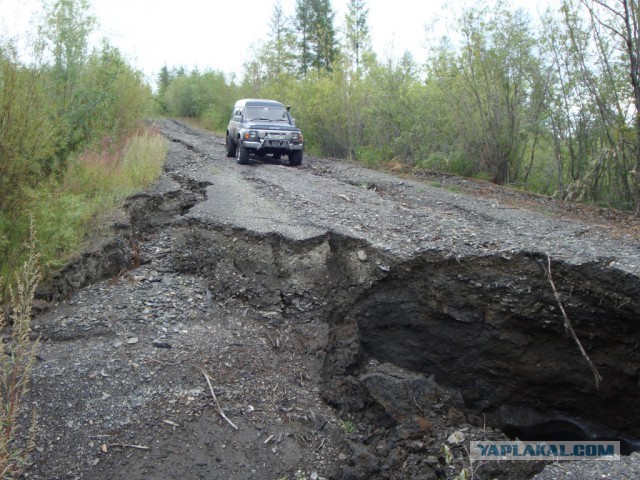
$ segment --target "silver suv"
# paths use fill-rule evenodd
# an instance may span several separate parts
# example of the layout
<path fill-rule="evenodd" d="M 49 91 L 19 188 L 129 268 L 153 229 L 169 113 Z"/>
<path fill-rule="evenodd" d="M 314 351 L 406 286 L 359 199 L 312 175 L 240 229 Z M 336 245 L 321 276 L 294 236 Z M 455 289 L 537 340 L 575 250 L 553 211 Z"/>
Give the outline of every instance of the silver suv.
<path fill-rule="evenodd" d="M 250 153 L 260 158 L 270 155 L 275 160 L 280 159 L 282 155 L 287 155 L 290 165 L 296 166 L 302 164 L 303 154 L 303 136 L 290 114 L 290 108 L 276 101 L 263 99 L 243 99 L 236 102 L 232 112 L 226 134 L 226 151 L 227 157 L 237 157 L 238 164 L 248 164 Z"/>

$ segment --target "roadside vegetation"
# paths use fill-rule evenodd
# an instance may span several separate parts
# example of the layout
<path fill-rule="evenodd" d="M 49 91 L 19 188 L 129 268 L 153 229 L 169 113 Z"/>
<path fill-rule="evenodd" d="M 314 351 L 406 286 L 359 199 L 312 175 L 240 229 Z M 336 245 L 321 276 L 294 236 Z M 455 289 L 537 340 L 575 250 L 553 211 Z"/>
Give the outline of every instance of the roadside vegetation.
<path fill-rule="evenodd" d="M 151 88 L 143 81 L 142 75 L 128 64 L 118 50 L 105 41 L 95 48 L 89 47 L 89 38 L 96 25 L 87 0 L 56 0 L 43 3 L 43 13 L 30 51 L 17 51 L 17 39 L 0 38 L 0 307 L 9 300 L 9 288 L 15 273 L 29 255 L 25 247 L 32 219 L 37 236 L 35 243 L 44 274 L 76 251 L 87 231 L 94 229 L 97 218 L 123 198 L 152 181 L 160 172 L 165 146 L 163 139 L 141 122 L 152 104 Z"/>
<path fill-rule="evenodd" d="M 25 432 L 28 422 L 24 421 L 27 412 L 23 400 L 29 389 L 32 369 L 37 357 L 38 340 L 31 341 L 31 313 L 34 296 L 40 277 L 39 261 L 35 243 L 35 231 L 31 223 L 29 237 L 25 243 L 27 254 L 24 262 L 15 275 L 15 281 L 9 289 L 10 303 L 10 318 L 0 315 L 0 406 L 0 475 L 2 479 L 17 478 L 28 461 L 28 457 L 34 446 L 36 421 L 36 412 L 32 412 L 31 427 Z"/>
<path fill-rule="evenodd" d="M 398 58 L 378 59 L 371 48 L 367 0 L 350 0 L 345 19 L 336 19 L 330 0 L 297 0 L 295 11 L 285 13 L 278 2 L 268 20 L 269 36 L 246 62 L 242 78 L 229 80 L 220 72 L 187 72 L 182 68 L 164 69 L 159 74 L 159 105 L 170 115 L 199 118 L 206 127 L 223 134 L 233 102 L 239 97 L 268 97 L 289 104 L 304 132 L 307 150 L 316 155 L 355 159 L 370 166 L 433 170 L 468 176 L 565 199 L 636 211 L 640 202 L 640 96 L 639 45 L 637 35 L 640 13 L 637 3 L 626 0 L 567 0 L 535 19 L 503 2 L 466 9 L 448 29 L 451 36 L 430 41 L 428 62 L 418 65 L 408 52 Z"/>

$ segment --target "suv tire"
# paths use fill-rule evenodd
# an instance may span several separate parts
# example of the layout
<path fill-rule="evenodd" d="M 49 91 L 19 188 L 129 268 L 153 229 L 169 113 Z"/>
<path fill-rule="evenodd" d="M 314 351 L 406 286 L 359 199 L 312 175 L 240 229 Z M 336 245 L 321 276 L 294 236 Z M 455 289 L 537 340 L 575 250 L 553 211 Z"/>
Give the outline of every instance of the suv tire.
<path fill-rule="evenodd" d="M 290 152 L 288 156 L 289 158 L 289 164 L 292 166 L 297 166 L 301 165 L 303 157 L 303 153 L 302 150 L 295 150 Z"/>
<path fill-rule="evenodd" d="M 249 153 L 247 149 L 243 146 L 242 141 L 239 141 L 237 147 L 236 151 L 237 155 L 237 160 L 238 164 L 244 165 L 249 164 Z"/>
<path fill-rule="evenodd" d="M 236 147 L 231 140 L 228 134 L 226 136 L 226 156 L 230 158 L 235 157 L 236 155 Z"/>

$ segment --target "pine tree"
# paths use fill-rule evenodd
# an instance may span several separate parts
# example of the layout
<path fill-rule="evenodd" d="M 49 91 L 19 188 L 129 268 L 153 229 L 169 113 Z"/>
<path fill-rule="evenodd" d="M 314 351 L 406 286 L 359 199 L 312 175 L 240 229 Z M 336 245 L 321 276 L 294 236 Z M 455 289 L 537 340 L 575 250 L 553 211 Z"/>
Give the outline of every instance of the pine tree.
<path fill-rule="evenodd" d="M 331 6 L 330 0 L 297 0 L 296 9 L 296 26 L 298 30 L 298 61 L 299 71 L 302 77 L 306 77 L 312 68 L 319 72 L 331 69 L 338 52 L 334 22 L 335 14 Z"/>
<path fill-rule="evenodd" d="M 290 26 L 290 20 L 284 15 L 281 3 L 279 0 L 275 4 L 269 26 L 270 30 L 269 35 L 269 40 L 263 49 L 263 60 L 266 70 L 267 78 L 276 78 L 283 73 L 293 71 L 294 53 L 289 46 L 295 43 L 293 31 Z"/>
<path fill-rule="evenodd" d="M 346 53 L 349 60 L 355 71 L 359 71 L 362 61 L 363 53 L 371 50 L 371 45 L 369 28 L 368 23 L 368 15 L 369 11 L 366 5 L 366 0 L 349 0 L 348 8 L 348 12 L 345 19 L 346 26 L 345 39 Z"/>

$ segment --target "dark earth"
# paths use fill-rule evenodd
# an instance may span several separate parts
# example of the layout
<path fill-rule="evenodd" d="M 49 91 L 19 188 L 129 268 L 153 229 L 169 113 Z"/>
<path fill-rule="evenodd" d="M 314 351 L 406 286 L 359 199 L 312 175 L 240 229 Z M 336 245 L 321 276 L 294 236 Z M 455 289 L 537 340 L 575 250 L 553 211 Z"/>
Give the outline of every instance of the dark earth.
<path fill-rule="evenodd" d="M 306 156 L 301 168 L 264 157 L 243 167 L 225 156 L 224 139 L 175 121 L 154 122 L 169 142 L 164 174 L 149 190 L 130 197 L 90 249 L 40 285 L 39 304 L 45 311 L 34 320 L 33 332 L 42 339 L 27 405 L 37 414 L 36 447 L 23 477 L 33 479 L 454 479 L 466 467 L 475 479 L 563 479 L 640 478 L 640 457 L 636 452 L 616 462 L 490 462 L 468 466 L 468 441 L 536 438 L 619 439 L 627 454 L 640 449 L 640 384 L 640 220 L 624 213 L 562 202 L 473 180 L 430 173 L 372 171 L 352 162 Z M 566 328 L 560 304 L 603 380 L 597 386 L 591 369 Z M 556 300 L 547 271 L 559 294 Z M 443 454 L 445 444 L 454 460 Z"/>

